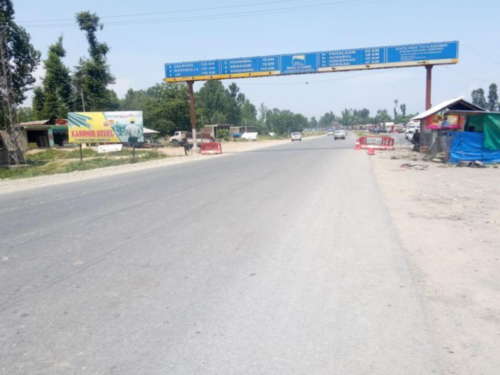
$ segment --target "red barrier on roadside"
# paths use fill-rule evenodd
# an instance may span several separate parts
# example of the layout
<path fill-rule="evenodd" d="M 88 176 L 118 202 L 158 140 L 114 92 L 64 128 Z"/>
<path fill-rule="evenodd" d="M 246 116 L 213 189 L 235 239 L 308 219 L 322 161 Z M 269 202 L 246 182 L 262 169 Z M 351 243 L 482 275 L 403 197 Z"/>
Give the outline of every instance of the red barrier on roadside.
<path fill-rule="evenodd" d="M 359 141 L 359 140 L 360 139 L 356 140 L 356 144 L 355 145 L 354 150 L 361 150 L 361 145 Z"/>
<path fill-rule="evenodd" d="M 213 142 L 209 142 L 211 143 L 202 143 L 200 147 L 201 151 L 201 154 L 222 154 L 222 147 L 221 143 Z"/>
<path fill-rule="evenodd" d="M 380 137 L 375 136 L 371 137 L 360 137 L 359 140 L 362 149 L 369 149 L 390 150 L 394 150 L 394 139 L 390 137 Z"/>

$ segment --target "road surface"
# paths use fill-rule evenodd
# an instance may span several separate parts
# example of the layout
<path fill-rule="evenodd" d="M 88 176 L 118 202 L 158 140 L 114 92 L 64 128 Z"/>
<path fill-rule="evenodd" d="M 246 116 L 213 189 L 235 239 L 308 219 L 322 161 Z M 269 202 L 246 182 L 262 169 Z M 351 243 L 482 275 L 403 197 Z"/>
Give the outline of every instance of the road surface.
<path fill-rule="evenodd" d="M 315 374 L 430 374 L 441 373 L 427 319 L 412 279 L 412 273 L 372 174 L 370 160 L 365 151 L 353 151 L 354 140 L 338 141 L 325 137 L 219 158 L 0 196 L 0 374 L 145 374 Z"/>

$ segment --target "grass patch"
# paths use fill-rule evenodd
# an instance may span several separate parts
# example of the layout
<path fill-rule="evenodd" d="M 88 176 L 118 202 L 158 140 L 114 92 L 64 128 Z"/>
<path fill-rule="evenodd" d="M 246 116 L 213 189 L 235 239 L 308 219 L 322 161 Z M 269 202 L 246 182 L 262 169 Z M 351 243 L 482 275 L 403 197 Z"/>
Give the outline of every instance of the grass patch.
<path fill-rule="evenodd" d="M 39 152 L 28 154 L 27 157 L 28 162 L 49 161 L 59 160 L 74 159 L 80 159 L 80 149 L 75 149 L 71 151 L 66 151 L 55 149 L 50 149 Z M 94 150 L 90 148 L 85 148 L 82 150 L 83 154 L 83 158 L 98 157 L 130 156 L 134 155 L 132 149 L 123 149 L 120 151 L 103 154 L 99 154 Z M 136 149 L 136 155 L 144 155 L 152 151 L 150 150 L 140 150 Z"/>
<path fill-rule="evenodd" d="M 372 136 L 375 134 L 371 133 L 365 131 L 353 130 L 351 132 L 355 134 L 358 137 L 368 136 Z"/>
<path fill-rule="evenodd" d="M 59 159 L 44 162 L 43 159 L 35 160 L 31 160 L 27 166 L 14 169 L 0 168 L 0 179 L 17 179 L 41 176 L 44 175 L 50 175 L 95 169 L 141 162 L 158 159 L 166 158 L 166 155 L 156 150 L 136 152 L 136 157 L 135 161 L 132 157 L 123 158 L 95 157 L 89 160 L 77 161 L 69 161 L 63 159 L 72 159 L 72 157 L 64 157 Z M 67 152 L 56 150 L 47 150 L 40 153 L 50 152 L 61 152 L 65 154 L 71 154 L 73 152 Z M 47 153 L 44 157 L 49 157 L 52 153 Z M 124 155 L 131 155 L 131 152 Z M 79 158 L 79 150 L 77 150 Z"/>

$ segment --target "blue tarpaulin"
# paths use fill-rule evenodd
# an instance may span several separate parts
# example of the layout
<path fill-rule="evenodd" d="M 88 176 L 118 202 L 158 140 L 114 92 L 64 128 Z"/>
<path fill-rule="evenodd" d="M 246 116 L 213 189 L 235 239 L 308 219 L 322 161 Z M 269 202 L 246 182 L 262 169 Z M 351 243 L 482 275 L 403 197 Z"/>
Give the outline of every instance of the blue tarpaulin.
<path fill-rule="evenodd" d="M 450 150 L 450 162 L 455 163 L 462 161 L 480 161 L 484 163 L 500 163 L 500 150 L 489 150 L 484 148 L 484 133 L 476 132 L 459 132 L 454 135 Z"/>

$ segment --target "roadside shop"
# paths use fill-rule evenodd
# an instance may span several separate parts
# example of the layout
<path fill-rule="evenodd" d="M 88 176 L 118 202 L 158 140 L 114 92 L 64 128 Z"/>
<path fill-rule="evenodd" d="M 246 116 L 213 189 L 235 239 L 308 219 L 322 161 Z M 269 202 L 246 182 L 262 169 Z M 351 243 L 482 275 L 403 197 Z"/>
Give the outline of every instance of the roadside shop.
<path fill-rule="evenodd" d="M 457 98 L 445 101 L 414 117 L 410 121 L 420 121 L 420 151 L 423 153 L 435 154 L 443 152 L 446 154 L 449 153 L 451 136 L 455 133 L 464 131 L 466 120 L 466 116 L 462 114 L 456 114 L 462 111 L 468 111 L 485 112 L 483 109 L 467 101 L 462 97 Z"/>

